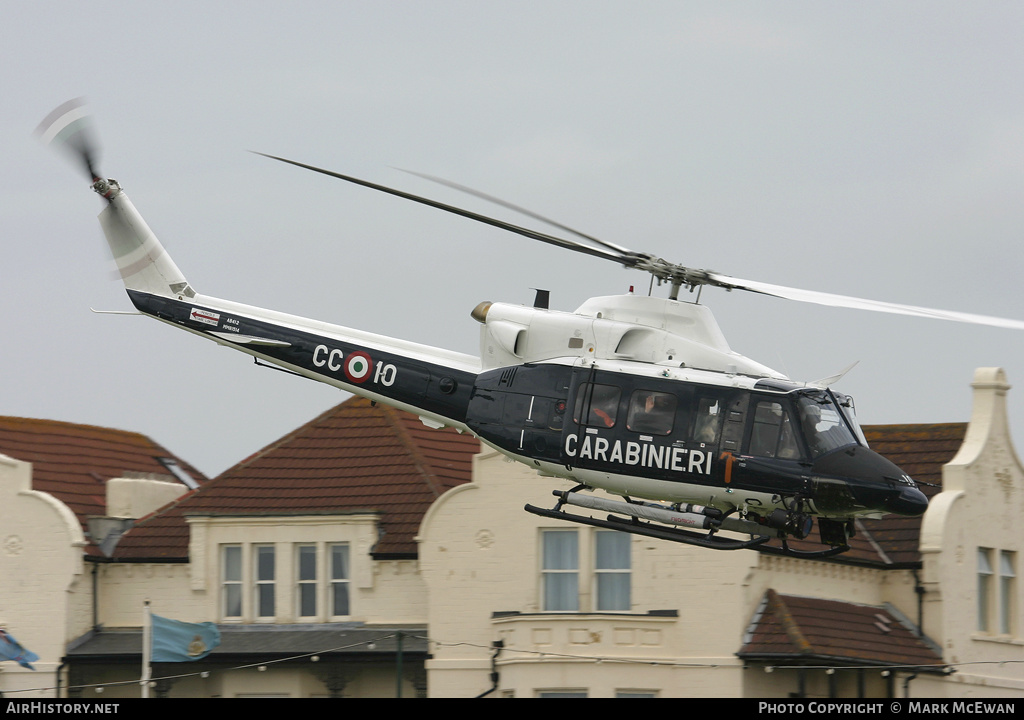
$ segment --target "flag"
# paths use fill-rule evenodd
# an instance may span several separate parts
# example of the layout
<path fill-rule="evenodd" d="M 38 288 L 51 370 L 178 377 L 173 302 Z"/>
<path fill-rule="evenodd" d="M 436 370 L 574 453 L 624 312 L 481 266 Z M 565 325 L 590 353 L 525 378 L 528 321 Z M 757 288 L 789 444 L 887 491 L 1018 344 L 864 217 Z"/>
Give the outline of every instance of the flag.
<path fill-rule="evenodd" d="M 206 657 L 212 650 L 220 644 L 220 632 L 216 625 L 210 622 L 198 623 L 188 623 L 162 617 L 154 614 L 151 618 L 152 626 L 152 639 L 151 662 L 170 662 L 193 661 Z"/>
<path fill-rule="evenodd" d="M 29 663 L 39 661 L 39 656 L 23 647 L 15 638 L 5 631 L 0 628 L 0 659 L 7 660 L 12 660 L 18 662 L 21 666 L 34 671 L 36 669 Z"/>

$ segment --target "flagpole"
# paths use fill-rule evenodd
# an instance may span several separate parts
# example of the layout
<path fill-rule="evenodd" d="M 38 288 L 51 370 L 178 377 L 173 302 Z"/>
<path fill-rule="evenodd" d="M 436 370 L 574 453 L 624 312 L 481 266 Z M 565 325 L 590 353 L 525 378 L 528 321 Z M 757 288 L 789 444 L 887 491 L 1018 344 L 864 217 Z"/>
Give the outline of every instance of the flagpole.
<path fill-rule="evenodd" d="M 150 604 L 147 598 L 144 603 L 143 640 L 142 677 L 140 682 L 141 688 L 141 698 L 149 698 L 149 687 L 151 676 L 150 660 L 152 652 L 152 628 Z"/>

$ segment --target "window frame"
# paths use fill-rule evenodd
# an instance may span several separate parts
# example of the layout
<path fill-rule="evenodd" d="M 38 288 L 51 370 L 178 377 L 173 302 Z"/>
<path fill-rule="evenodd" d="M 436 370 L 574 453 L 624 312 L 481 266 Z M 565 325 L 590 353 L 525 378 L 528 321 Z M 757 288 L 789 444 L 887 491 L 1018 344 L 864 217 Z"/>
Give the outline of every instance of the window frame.
<path fill-rule="evenodd" d="M 346 541 L 339 543 L 329 543 L 327 547 L 327 556 L 329 565 L 327 582 L 329 587 L 330 610 L 332 618 L 351 617 L 352 596 L 351 587 L 352 580 L 351 547 Z M 336 577 L 335 552 L 344 549 L 344 577 Z M 338 592 L 344 590 L 346 612 L 341 614 L 337 613 L 338 605 Z"/>
<path fill-rule="evenodd" d="M 541 597 L 541 608 L 543 612 L 578 612 L 580 608 L 580 553 L 579 532 L 576 528 L 566 529 L 541 528 L 540 549 L 541 583 L 540 593 Z M 549 550 L 548 540 L 555 537 L 572 538 L 571 556 L 567 558 L 555 557 Z M 566 567 L 549 567 L 549 559 L 558 564 L 564 564 Z M 553 602 L 564 595 L 565 597 L 557 602 Z M 558 550 L 552 546 L 550 550 Z"/>
<path fill-rule="evenodd" d="M 679 410 L 679 399 L 677 395 L 672 393 L 642 388 L 637 388 L 631 392 L 626 415 L 626 429 L 632 432 L 646 434 L 654 436 L 667 436 L 672 434 L 675 428 L 677 414 Z M 647 409 L 647 400 L 651 400 L 651 408 Z M 644 420 L 653 424 L 643 425 Z M 664 426 L 667 419 L 667 427 Z"/>
<path fill-rule="evenodd" d="M 1004 550 L 1000 550 L 998 554 L 998 605 L 997 618 L 1000 634 L 1012 636 L 1016 633 L 1016 601 L 1017 593 L 1016 552 Z"/>
<path fill-rule="evenodd" d="M 593 603 L 596 612 L 629 612 L 632 607 L 632 536 L 615 530 L 597 529 L 592 533 L 594 546 L 593 557 Z M 614 557 L 610 560 L 602 557 L 602 539 L 607 540 L 613 539 L 617 543 L 625 543 L 625 564 L 617 567 L 609 566 L 615 561 L 621 561 L 621 558 Z M 604 581 L 609 581 L 608 586 L 613 580 L 624 581 L 624 603 L 621 598 L 622 588 L 606 587 L 607 592 L 603 592 Z M 621 550 L 620 546 L 612 551 L 617 555 Z M 605 563 L 610 567 L 601 567 Z"/>
<path fill-rule="evenodd" d="M 612 613 L 631 612 L 633 604 L 633 535 L 615 530 L 591 528 L 542 528 L 538 540 L 538 606 L 543 613 Z M 614 560 L 603 557 L 602 540 L 612 537 L 625 544 L 618 549 L 626 551 L 625 559 Z M 549 551 L 558 549 L 547 546 L 548 540 L 559 536 L 571 538 L 574 545 L 567 558 L 559 558 Z M 624 587 L 624 592 L 607 592 L 615 581 Z M 560 589 L 554 583 L 565 584 Z"/>
<path fill-rule="evenodd" d="M 616 427 L 619 421 L 620 408 L 622 397 L 622 387 L 606 383 L 584 381 L 578 386 L 573 406 L 573 422 L 579 426 L 609 429 Z M 594 398 L 599 392 L 602 396 L 607 392 L 607 398 L 600 397 L 596 404 Z M 584 406 L 587 411 L 585 419 L 583 415 Z"/>
<path fill-rule="evenodd" d="M 314 543 L 295 543 L 294 559 L 295 599 L 294 616 L 298 619 L 304 619 L 317 618 L 320 610 L 320 592 L 319 585 L 320 573 L 319 562 L 320 554 L 318 545 Z M 303 563 L 303 556 L 305 551 L 312 551 L 312 563 L 308 565 Z M 306 600 L 312 601 L 312 612 L 306 614 L 304 604 Z M 312 568 L 312 578 L 304 577 L 304 573 L 307 568 Z"/>
<path fill-rule="evenodd" d="M 241 620 L 244 616 L 244 553 L 243 544 L 232 544 L 220 545 L 220 608 L 222 616 L 225 620 Z M 229 568 L 232 563 L 236 566 L 237 577 L 229 577 Z M 237 558 L 229 563 L 228 555 L 237 552 Z M 237 614 L 232 613 L 233 605 L 237 605 Z"/>
<path fill-rule="evenodd" d="M 277 570 L 277 558 L 276 545 L 272 543 L 254 543 L 252 546 L 253 610 L 255 621 L 271 621 L 277 617 L 276 580 Z M 262 578 L 261 554 L 270 550 L 271 565 L 269 578 Z M 269 600 L 269 612 L 265 612 L 264 602 Z M 264 588 L 269 588 L 269 598 L 265 597 L 263 593 Z"/>

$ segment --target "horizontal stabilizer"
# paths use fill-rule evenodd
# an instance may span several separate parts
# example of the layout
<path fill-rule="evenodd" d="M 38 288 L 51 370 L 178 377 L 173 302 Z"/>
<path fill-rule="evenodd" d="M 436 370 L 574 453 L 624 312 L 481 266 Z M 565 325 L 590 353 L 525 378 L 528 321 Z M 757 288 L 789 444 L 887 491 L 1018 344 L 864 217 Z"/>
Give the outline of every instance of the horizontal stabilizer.
<path fill-rule="evenodd" d="M 209 334 L 230 342 L 237 344 L 273 347 L 290 347 L 291 343 L 284 341 L 267 338 L 258 337 L 230 332 L 211 331 Z"/>

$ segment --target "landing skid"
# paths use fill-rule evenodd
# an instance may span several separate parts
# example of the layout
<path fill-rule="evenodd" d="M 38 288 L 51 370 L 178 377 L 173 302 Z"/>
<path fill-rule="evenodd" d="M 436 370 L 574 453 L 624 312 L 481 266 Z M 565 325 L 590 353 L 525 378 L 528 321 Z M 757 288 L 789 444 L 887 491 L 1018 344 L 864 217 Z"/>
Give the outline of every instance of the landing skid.
<path fill-rule="evenodd" d="M 781 547 L 766 545 L 774 537 L 760 532 L 764 525 L 732 518 L 713 508 L 689 505 L 667 507 L 663 505 L 631 501 L 615 501 L 577 492 L 588 488 L 579 486 L 568 492 L 556 491 L 552 493 L 560 499 L 552 509 L 541 508 L 528 504 L 524 508 L 527 512 L 544 517 L 717 550 L 731 550 L 752 549 L 762 553 L 810 559 L 822 559 L 840 554 L 850 549 L 841 523 L 825 520 L 819 522 L 823 542 L 832 546 L 827 550 L 801 551 L 790 548 L 788 534 L 780 529 L 774 536 L 781 540 Z M 564 508 L 567 504 L 594 510 L 611 512 L 605 519 L 567 512 Z M 717 535 L 719 528 L 750 535 L 746 541 Z M 810 529 L 810 519 L 800 515 L 806 523 L 806 529 L 800 528 L 798 537 L 803 538 Z M 677 525 L 705 529 L 704 533 L 683 529 Z"/>
<path fill-rule="evenodd" d="M 709 534 L 702 534 L 676 528 L 662 527 L 650 522 L 633 519 L 616 518 L 610 514 L 606 520 L 574 514 L 561 510 L 539 508 L 528 503 L 524 509 L 528 512 L 545 517 L 567 521 L 649 537 L 719 550 L 733 550 L 754 548 L 772 539 L 767 536 L 759 536 L 745 541 L 728 539 Z"/>

